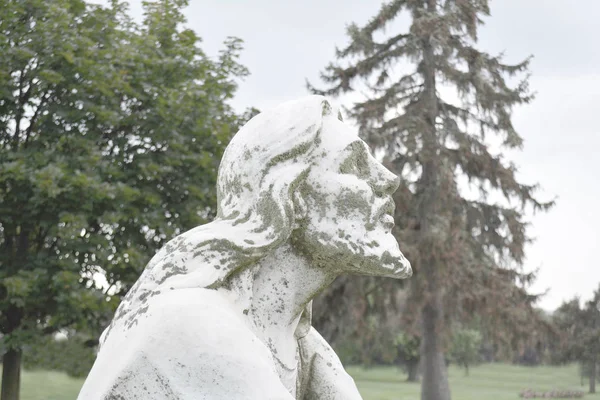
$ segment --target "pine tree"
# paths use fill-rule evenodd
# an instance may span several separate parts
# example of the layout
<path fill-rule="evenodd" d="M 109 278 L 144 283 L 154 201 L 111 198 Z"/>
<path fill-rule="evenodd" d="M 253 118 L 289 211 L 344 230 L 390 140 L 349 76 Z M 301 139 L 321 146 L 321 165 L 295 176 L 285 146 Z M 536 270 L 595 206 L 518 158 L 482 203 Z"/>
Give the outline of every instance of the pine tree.
<path fill-rule="evenodd" d="M 444 400 L 450 398 L 444 355 L 445 340 L 449 320 L 478 313 L 483 320 L 498 321 L 504 313 L 513 325 L 524 319 L 536 298 L 527 294 L 525 288 L 535 277 L 534 273 L 523 273 L 524 247 L 528 240 L 524 215 L 527 206 L 536 211 L 549 209 L 553 202 L 541 202 L 535 197 L 536 185 L 525 185 L 516 180 L 516 166 L 491 150 L 488 141 L 490 136 L 500 139 L 504 149 L 518 149 L 524 143 L 511 122 L 512 107 L 532 101 L 526 77 L 513 85 L 508 83 L 528 72 L 529 59 L 514 65 L 505 64 L 501 56 L 492 56 L 476 48 L 478 28 L 489 11 L 488 0 L 395 0 L 384 3 L 379 12 L 362 27 L 352 24 L 348 28 L 350 43 L 335 53 L 338 61 L 327 66 L 321 77 L 328 86 L 324 91 L 308 86 L 314 93 L 335 96 L 353 91 L 356 85 L 367 93 L 348 110 L 348 114 L 357 124 L 361 135 L 383 158 L 384 164 L 404 180 L 396 195 L 396 235 L 415 272 L 410 285 L 405 315 L 418 316 L 421 331 L 422 393 L 422 400 Z M 407 32 L 389 34 L 384 40 L 386 29 L 403 12 L 409 13 L 412 22 Z M 479 190 L 479 197 L 467 195 L 457 182 L 465 176 L 471 187 Z M 493 201 L 492 196 L 501 197 L 503 201 Z"/>

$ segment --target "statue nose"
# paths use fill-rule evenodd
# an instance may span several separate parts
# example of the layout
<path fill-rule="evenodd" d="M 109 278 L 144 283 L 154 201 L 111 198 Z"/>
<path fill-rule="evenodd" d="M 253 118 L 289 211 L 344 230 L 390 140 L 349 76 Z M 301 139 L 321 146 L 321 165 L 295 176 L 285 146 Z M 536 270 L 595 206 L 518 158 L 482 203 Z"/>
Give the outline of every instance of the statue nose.
<path fill-rule="evenodd" d="M 374 188 L 378 195 L 390 195 L 394 193 L 398 188 L 400 184 L 400 178 L 394 174 L 389 171 L 385 170 L 380 175 L 375 183 Z"/>

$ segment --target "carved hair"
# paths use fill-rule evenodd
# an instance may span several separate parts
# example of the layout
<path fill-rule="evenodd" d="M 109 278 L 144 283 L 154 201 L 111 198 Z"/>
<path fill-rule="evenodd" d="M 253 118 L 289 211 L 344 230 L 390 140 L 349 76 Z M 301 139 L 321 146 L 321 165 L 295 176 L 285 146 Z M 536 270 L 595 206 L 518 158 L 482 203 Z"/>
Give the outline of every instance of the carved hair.
<path fill-rule="evenodd" d="M 296 190 L 308 173 L 315 160 L 315 153 L 319 150 L 320 134 L 324 118 L 334 116 L 332 107 L 323 96 L 311 96 L 289 102 L 255 116 L 237 133 L 227 147 L 220 165 L 217 183 L 217 218 L 212 222 L 192 229 L 173 239 L 155 255 L 119 307 L 110 328 L 103 334 L 102 343 L 112 327 L 121 323 L 125 327 L 133 325 L 138 314 L 143 311 L 148 298 L 159 293 L 161 289 L 200 288 L 219 288 L 233 274 L 244 270 L 288 240 L 303 206 Z"/>

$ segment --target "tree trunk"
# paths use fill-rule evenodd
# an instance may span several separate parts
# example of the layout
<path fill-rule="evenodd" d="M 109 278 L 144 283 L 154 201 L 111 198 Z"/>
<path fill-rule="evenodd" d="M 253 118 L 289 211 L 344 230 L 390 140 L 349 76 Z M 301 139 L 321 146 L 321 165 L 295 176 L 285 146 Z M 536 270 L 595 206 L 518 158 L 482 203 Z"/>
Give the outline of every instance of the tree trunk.
<path fill-rule="evenodd" d="M 407 381 L 410 382 L 418 382 L 420 379 L 420 364 L 418 360 L 414 360 L 407 363 L 407 368 L 408 376 Z"/>
<path fill-rule="evenodd" d="M 444 356 L 439 338 L 438 331 L 441 322 L 440 313 L 441 301 L 439 294 L 431 294 L 436 298 L 433 304 L 429 303 L 422 310 L 423 329 L 421 359 L 423 363 L 423 374 L 421 396 L 421 400 L 451 400 L 450 392 Z"/>
<path fill-rule="evenodd" d="M 21 367 L 21 351 L 19 350 L 10 349 L 3 355 L 3 363 L 2 384 L 0 400 L 19 400 Z"/>
<path fill-rule="evenodd" d="M 419 208 L 419 218 L 421 225 L 422 242 L 420 246 L 422 263 L 420 267 L 425 291 L 425 302 L 421 312 L 422 328 L 421 359 L 423 370 L 421 400 L 451 400 L 450 391 L 441 337 L 443 330 L 443 303 L 440 270 L 444 268 L 439 262 L 439 257 L 432 255 L 430 246 L 439 242 L 441 236 L 439 223 L 443 200 L 440 195 L 441 186 L 440 173 L 443 167 L 437 154 L 439 149 L 439 140 L 437 136 L 436 121 L 438 114 L 438 100 L 437 96 L 435 56 L 430 34 L 426 33 L 421 37 L 423 48 L 422 74 L 424 88 L 422 103 L 424 114 L 423 147 L 421 151 L 424 161 L 420 183 L 423 191 Z M 427 12 L 433 15 L 437 14 L 437 0 L 426 0 Z"/>
<path fill-rule="evenodd" d="M 597 359 L 598 358 L 594 357 L 591 362 L 590 368 L 589 387 L 589 393 L 594 394 L 592 393 L 596 393 L 597 368 Z"/>

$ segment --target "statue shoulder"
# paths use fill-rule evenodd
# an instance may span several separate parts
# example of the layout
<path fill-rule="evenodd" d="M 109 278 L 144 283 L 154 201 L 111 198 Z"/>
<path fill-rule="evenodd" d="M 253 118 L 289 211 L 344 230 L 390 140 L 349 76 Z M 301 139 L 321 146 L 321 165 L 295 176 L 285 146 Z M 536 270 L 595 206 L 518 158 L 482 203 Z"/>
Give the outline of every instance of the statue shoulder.
<path fill-rule="evenodd" d="M 213 290 L 205 289 L 177 289 L 154 297 L 149 301 L 147 313 L 138 319 L 138 324 L 123 335 L 110 336 L 100 352 L 86 383 L 93 382 L 95 387 L 83 388 L 79 399 L 86 400 L 117 398 L 157 400 L 167 398 L 190 399 L 205 398 L 219 400 L 243 398 L 254 400 L 264 399 L 293 400 L 278 378 L 269 351 L 247 326 L 224 296 Z M 104 393 L 100 398 L 91 393 Z M 147 391 L 142 394 L 140 387 Z"/>

